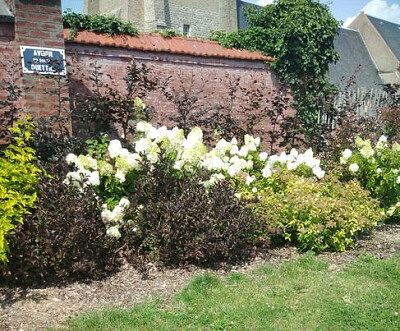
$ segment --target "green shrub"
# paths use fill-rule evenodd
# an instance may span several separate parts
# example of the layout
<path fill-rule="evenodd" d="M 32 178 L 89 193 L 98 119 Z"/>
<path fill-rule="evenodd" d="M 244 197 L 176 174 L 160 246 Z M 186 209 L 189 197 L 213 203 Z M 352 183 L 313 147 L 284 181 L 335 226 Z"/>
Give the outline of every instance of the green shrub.
<path fill-rule="evenodd" d="M 396 142 L 390 146 L 385 136 L 381 136 L 375 146 L 368 140 L 364 140 L 359 137 L 355 138 L 355 145 L 353 150 L 347 149 L 343 151 L 340 160 L 340 169 L 341 179 L 345 181 L 353 179 L 359 180 L 363 188 L 367 189 L 374 198 L 378 199 L 381 205 L 386 211 L 386 216 L 397 222 L 400 218 L 400 144 Z"/>
<path fill-rule="evenodd" d="M 126 232 L 125 242 L 150 260 L 158 260 L 167 264 L 175 264 L 188 263 L 205 264 L 223 261 L 233 261 L 246 258 L 254 251 L 253 246 L 257 243 L 259 230 L 257 220 L 245 206 L 245 202 L 235 198 L 233 190 L 227 181 L 223 181 L 211 187 L 209 191 L 200 183 L 210 175 L 198 173 L 190 177 L 178 178 L 171 173 L 172 166 L 165 160 L 155 165 L 152 171 L 138 184 L 136 197 L 131 197 L 131 202 L 136 198 L 136 203 L 131 203 L 131 208 L 128 212 L 132 218 L 132 223 L 125 226 Z"/>
<path fill-rule="evenodd" d="M 26 285 L 34 285 L 53 282 L 63 283 L 74 280 L 98 279 L 117 268 L 118 262 L 115 241 L 105 236 L 106 230 L 105 226 L 101 219 L 99 203 L 91 188 L 87 188 L 84 195 L 73 187 L 64 184 L 65 172 L 63 166 L 57 165 L 51 171 L 52 179 L 47 178 L 41 182 L 35 209 L 31 214 L 26 216 L 23 223 L 15 229 L 15 233 L 10 239 L 10 251 L 8 268 L 3 275 L 8 282 Z"/>
<path fill-rule="evenodd" d="M 315 181 L 301 177 L 289 172 L 276 173 L 272 179 L 275 183 L 259 193 L 259 201 L 252 205 L 254 212 L 264 220 L 265 231 L 272 233 L 276 237 L 281 237 L 298 245 L 301 250 L 312 250 L 318 252 L 326 250 L 343 251 L 348 247 L 352 247 L 357 234 L 363 231 L 371 229 L 382 219 L 378 202 L 368 196 L 368 192 L 362 189 L 356 181 L 352 181 L 342 184 L 333 176 L 328 177 L 323 181 Z"/>
<path fill-rule="evenodd" d="M 27 146 L 27 145 L 32 138 L 33 124 L 28 118 L 27 122 L 18 121 L 16 127 L 10 129 L 13 136 L 13 142 L 3 151 L 4 155 L 0 157 L 0 262 L 7 262 L 7 253 L 9 252 L 8 237 L 13 231 L 17 224 L 23 222 L 23 216 L 28 213 L 30 208 L 33 207 L 36 197 L 36 189 L 42 173 L 41 169 L 36 165 L 35 150 Z"/>

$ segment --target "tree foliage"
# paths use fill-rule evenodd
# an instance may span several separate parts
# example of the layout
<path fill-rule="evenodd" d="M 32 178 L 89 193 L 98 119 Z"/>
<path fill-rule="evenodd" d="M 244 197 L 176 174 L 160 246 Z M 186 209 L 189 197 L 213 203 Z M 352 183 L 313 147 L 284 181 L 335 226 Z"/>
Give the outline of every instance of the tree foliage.
<path fill-rule="evenodd" d="M 339 23 L 331 14 L 328 6 L 316 0 L 275 0 L 273 4 L 260 9 L 253 6 L 248 9 L 245 13 L 250 25 L 249 29 L 232 33 L 214 32 L 212 38 L 225 47 L 232 47 L 262 52 L 264 54 L 275 57 L 276 61 L 271 64 L 277 72 L 281 79 L 291 87 L 294 95 L 294 103 L 299 115 L 310 132 L 314 130 L 318 114 L 329 106 L 329 97 L 333 91 L 333 86 L 329 83 L 327 75 L 328 65 L 336 61 L 338 56 L 334 49 L 333 42 L 339 27 Z"/>

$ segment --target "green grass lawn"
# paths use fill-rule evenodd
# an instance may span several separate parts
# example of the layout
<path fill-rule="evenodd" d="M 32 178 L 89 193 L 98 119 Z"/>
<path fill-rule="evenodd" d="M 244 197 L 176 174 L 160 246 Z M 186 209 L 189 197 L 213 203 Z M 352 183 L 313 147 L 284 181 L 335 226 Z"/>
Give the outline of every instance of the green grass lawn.
<path fill-rule="evenodd" d="M 194 278 L 182 292 L 176 295 L 174 302 L 168 309 L 162 309 L 160 301 L 137 305 L 131 309 L 110 309 L 84 315 L 69 322 L 67 326 L 68 330 L 318 330 L 400 330 L 400 256 L 387 260 L 378 260 L 370 256 L 364 256 L 350 266 L 339 272 L 329 271 L 327 264 L 311 256 L 286 264 L 278 268 L 264 267 L 249 275 L 238 273 L 231 273 L 229 277 L 223 280 L 217 277 L 207 274 Z"/>

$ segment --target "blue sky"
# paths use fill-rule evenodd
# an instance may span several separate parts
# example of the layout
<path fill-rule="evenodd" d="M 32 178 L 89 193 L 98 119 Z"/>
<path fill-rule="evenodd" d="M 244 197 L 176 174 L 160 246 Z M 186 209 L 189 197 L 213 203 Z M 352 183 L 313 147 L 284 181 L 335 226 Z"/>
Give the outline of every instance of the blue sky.
<path fill-rule="evenodd" d="M 400 24 L 400 0 L 323 0 L 320 2 L 328 3 L 336 19 L 346 22 L 348 22 L 358 14 L 362 10 L 363 10 L 370 15 Z M 70 8 L 75 12 L 82 13 L 83 4 L 83 0 L 62 0 L 63 10 Z M 246 0 L 246 1 L 263 5 L 273 2 L 273 0 Z M 192 0 L 197 1 L 199 0 Z"/>

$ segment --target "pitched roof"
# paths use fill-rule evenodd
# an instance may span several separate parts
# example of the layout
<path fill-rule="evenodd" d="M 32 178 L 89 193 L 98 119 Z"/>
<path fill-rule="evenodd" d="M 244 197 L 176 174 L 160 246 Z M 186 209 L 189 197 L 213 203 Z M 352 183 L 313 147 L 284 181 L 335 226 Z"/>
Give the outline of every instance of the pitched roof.
<path fill-rule="evenodd" d="M 184 55 L 189 55 L 203 57 L 211 57 L 232 59 L 241 60 L 269 61 L 274 61 L 274 58 L 262 55 L 261 53 L 246 51 L 248 50 L 228 49 L 224 48 L 214 41 L 180 37 L 165 38 L 159 34 L 140 34 L 136 36 L 116 35 L 112 36 L 104 34 L 98 34 L 87 31 L 80 31 L 73 40 L 68 40 L 70 30 L 64 29 L 64 36 L 67 42 L 82 44 L 106 46 L 152 52 L 160 52 Z"/>
<path fill-rule="evenodd" d="M 366 15 L 370 21 L 374 26 L 377 30 L 398 59 L 400 60 L 400 25 L 383 20 L 372 16 Z"/>
<path fill-rule="evenodd" d="M 0 22 L 12 22 L 14 21 L 14 17 L 10 11 L 4 0 L 0 0 Z"/>
<path fill-rule="evenodd" d="M 351 77 L 354 75 L 356 87 L 363 87 L 368 89 L 373 88 L 382 88 L 383 82 L 380 77 L 377 69 L 361 36 L 358 31 L 348 29 L 340 28 L 337 36 L 334 41 L 334 46 L 340 57 L 336 64 L 331 64 L 329 67 L 329 76 L 331 82 L 343 88 Z"/>

